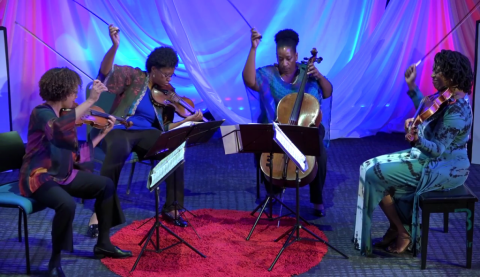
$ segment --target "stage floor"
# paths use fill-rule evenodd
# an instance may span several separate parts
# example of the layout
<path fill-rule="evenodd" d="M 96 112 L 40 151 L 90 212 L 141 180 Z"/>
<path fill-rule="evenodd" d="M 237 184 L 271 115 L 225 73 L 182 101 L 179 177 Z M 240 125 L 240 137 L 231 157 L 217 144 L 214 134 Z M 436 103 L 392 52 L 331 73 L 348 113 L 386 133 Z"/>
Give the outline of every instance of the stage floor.
<path fill-rule="evenodd" d="M 309 201 L 309 191 L 308 186 L 301 188 L 301 214 L 325 233 L 332 245 L 349 256 L 348 261 L 331 249 L 319 264 L 301 276 L 480 276 L 480 203 L 476 204 L 476 214 L 474 232 L 472 269 L 465 269 L 466 251 L 465 214 L 451 214 L 448 235 L 441 232 L 443 216 L 439 214 L 432 215 L 430 221 L 431 227 L 426 270 L 420 270 L 420 255 L 414 259 L 411 254 L 393 255 L 378 250 L 378 258 L 366 258 L 359 255 L 359 251 L 355 250 L 351 241 L 354 225 L 358 183 L 359 167 L 362 162 L 372 157 L 408 148 L 402 134 L 381 134 L 360 139 L 341 139 L 332 141 L 328 153 L 328 171 L 324 194 L 327 217 L 317 218 L 312 215 L 313 209 Z M 203 208 L 242 210 L 249 211 L 256 207 L 256 172 L 251 154 L 224 155 L 223 147 L 220 140 L 213 140 L 205 145 L 187 149 L 185 169 L 185 206 L 191 210 Z M 92 259 L 92 252 L 96 239 L 86 237 L 87 225 L 92 212 L 93 200 L 89 200 L 82 206 L 79 199 L 74 222 L 74 253 L 63 253 L 62 266 L 67 276 L 116 276 L 99 261 Z M 154 216 L 154 194 L 146 190 L 146 182 L 149 166 L 137 164 L 132 184 L 132 192 L 127 196 L 126 191 L 130 164 L 124 167 L 118 191 L 128 223 Z M 4 227 L 0 229 L 0 275 L 20 275 L 26 273 L 24 244 L 17 241 L 17 222 L 18 214 L 15 210 L 0 208 L 0 221 Z M 51 209 L 29 216 L 30 252 L 33 276 L 46 272 L 51 248 L 51 222 L 54 213 Z M 373 238 L 381 237 L 389 225 L 381 210 L 377 209 L 374 214 Z M 480 197 L 480 165 L 472 165 L 467 185 Z M 287 205 L 294 207 L 295 189 L 287 189 L 284 197 Z M 19 172 L 0 173 L 0 184 L 17 177 Z M 161 205 L 165 199 L 165 185 L 161 185 Z M 261 184 L 261 195 L 265 196 L 265 190 Z"/>

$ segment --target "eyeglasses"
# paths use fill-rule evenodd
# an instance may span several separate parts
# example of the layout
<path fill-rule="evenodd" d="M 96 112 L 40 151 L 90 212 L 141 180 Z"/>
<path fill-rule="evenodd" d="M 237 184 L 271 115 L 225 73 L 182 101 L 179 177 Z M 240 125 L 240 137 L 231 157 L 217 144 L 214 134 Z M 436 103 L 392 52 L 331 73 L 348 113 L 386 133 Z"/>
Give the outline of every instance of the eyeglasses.
<path fill-rule="evenodd" d="M 160 71 L 158 71 L 164 78 L 169 79 L 170 79 L 176 76 L 175 74 L 169 75 L 166 74 Z"/>

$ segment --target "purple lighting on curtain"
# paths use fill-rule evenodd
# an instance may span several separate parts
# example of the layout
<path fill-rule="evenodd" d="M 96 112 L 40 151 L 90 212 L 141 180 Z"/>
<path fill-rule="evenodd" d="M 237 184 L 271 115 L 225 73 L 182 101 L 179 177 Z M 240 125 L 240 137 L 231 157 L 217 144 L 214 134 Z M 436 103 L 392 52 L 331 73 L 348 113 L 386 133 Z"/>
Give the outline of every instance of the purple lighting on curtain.
<path fill-rule="evenodd" d="M 386 8 L 387 0 L 322 0 L 300 1 L 277 0 L 231 0 L 242 14 L 264 37 L 257 51 L 256 67 L 276 63 L 274 35 L 281 29 L 292 28 L 300 34 L 300 42 L 297 49 L 300 59 L 308 56 L 313 46 L 325 60 L 316 67 L 332 82 L 334 88 L 331 121 L 331 138 L 367 136 L 380 131 L 402 131 L 404 119 L 413 114 L 413 106 L 407 96 L 403 76 L 406 67 L 416 62 L 425 54 L 475 5 L 478 0 L 441 0 L 437 1 L 415 0 L 391 0 Z M 226 119 L 228 124 L 251 122 L 252 113 L 260 112 L 260 108 L 246 91 L 241 75 L 250 46 L 250 29 L 238 13 L 226 0 L 201 0 L 185 1 L 175 0 L 147 1 L 111 0 L 76 0 L 121 30 L 121 45 L 115 60 L 115 64 L 130 65 L 144 69 L 146 56 L 156 47 L 163 45 L 173 46 L 179 53 L 181 60 L 172 83 L 178 93 L 192 99 L 199 110 L 208 109 L 216 119 Z M 93 15 L 72 1 L 58 0 L 18 0 L 14 1 L 0 1 L 1 24 L 8 28 L 8 38 L 13 128 L 25 139 L 31 110 L 42 101 L 38 94 L 38 82 L 42 74 L 53 67 L 70 65 L 14 24 L 16 20 L 92 77 L 96 75 L 104 55 L 111 45 L 107 26 Z M 437 48 L 418 68 L 418 84 L 424 93 L 432 93 L 431 74 L 434 53 L 443 48 L 460 51 L 473 61 L 475 48 L 475 20 L 480 19 L 480 14 L 477 10 L 466 22 Z M 84 100 L 84 94 L 79 94 L 79 102 Z M 85 85 L 90 81 L 81 75 Z"/>

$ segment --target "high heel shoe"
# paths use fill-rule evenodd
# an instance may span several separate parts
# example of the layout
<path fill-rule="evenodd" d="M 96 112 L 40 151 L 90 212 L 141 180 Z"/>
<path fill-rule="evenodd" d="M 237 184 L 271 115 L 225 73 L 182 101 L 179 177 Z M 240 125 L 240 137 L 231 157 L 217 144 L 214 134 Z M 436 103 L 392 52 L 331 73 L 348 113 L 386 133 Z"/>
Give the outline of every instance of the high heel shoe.
<path fill-rule="evenodd" d="M 131 251 L 123 250 L 115 246 L 111 249 L 105 249 L 96 245 L 94 247 L 94 257 L 97 259 L 102 259 L 106 257 L 117 258 L 126 258 L 131 257 L 133 256 Z"/>
<path fill-rule="evenodd" d="M 61 266 L 56 266 L 58 267 L 54 267 L 50 269 L 49 270 L 47 276 L 50 277 L 65 277 L 65 275 L 63 271 Z"/>
<path fill-rule="evenodd" d="M 392 228 L 389 228 L 383 237 L 381 241 L 374 244 L 374 247 L 381 248 L 387 247 L 388 246 L 396 239 L 398 235 L 398 231 Z"/>
<path fill-rule="evenodd" d="M 409 246 L 412 242 L 410 235 L 406 234 L 404 234 L 402 235 L 397 237 L 397 240 L 395 244 L 395 248 L 391 247 L 392 246 L 387 247 L 386 251 L 390 253 L 399 254 L 400 254 L 406 251 L 409 247 Z M 399 241 L 401 244 L 400 248 L 399 246 Z M 405 244 L 406 241 L 408 241 L 409 242 Z"/>
<path fill-rule="evenodd" d="M 162 211 L 161 213 L 163 218 L 168 221 L 172 223 L 177 226 L 182 227 L 187 227 L 187 223 L 179 214 L 175 219 L 175 216 L 170 214 L 170 213 Z"/>

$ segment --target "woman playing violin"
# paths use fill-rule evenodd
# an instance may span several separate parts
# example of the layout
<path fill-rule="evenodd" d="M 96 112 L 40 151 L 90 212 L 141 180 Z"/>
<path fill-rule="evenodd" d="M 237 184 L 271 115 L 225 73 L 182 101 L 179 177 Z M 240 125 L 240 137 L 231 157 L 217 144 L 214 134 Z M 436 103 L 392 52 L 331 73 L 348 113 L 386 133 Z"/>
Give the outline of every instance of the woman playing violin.
<path fill-rule="evenodd" d="M 276 53 L 278 65 L 273 65 L 261 67 L 256 70 L 255 61 L 256 51 L 260 41 L 261 36 L 255 29 L 251 29 L 251 48 L 243 72 L 243 79 L 246 86 L 254 91 L 259 92 L 262 96 L 271 95 L 275 103 L 275 109 L 281 99 L 288 94 L 298 92 L 300 88 L 301 81 L 305 73 L 309 75 L 304 92 L 314 96 L 321 105 L 322 100 L 331 96 L 333 89 L 331 83 L 320 73 L 316 67 L 312 64 L 307 67 L 297 62 L 299 54 L 295 51 L 299 41 L 299 36 L 295 31 L 288 29 L 280 31 L 275 35 L 276 49 Z M 322 142 L 320 146 L 321 152 L 321 156 L 317 157 L 318 169 L 316 177 L 310 184 L 310 202 L 314 204 L 314 214 L 321 217 L 325 215 L 322 193 L 327 171 L 326 166 L 327 162 L 326 157 L 326 151 Z M 258 120 L 261 123 L 268 123 L 267 115 L 263 113 Z M 323 125 L 319 125 L 320 138 L 323 139 L 325 132 Z M 279 193 L 281 188 L 275 187 L 273 193 Z M 270 188 L 267 184 L 266 189 Z"/>
<path fill-rule="evenodd" d="M 470 163 L 467 154 L 466 146 L 472 126 L 472 114 L 470 106 L 464 96 L 471 93 L 473 74 L 469 60 L 459 52 L 447 50 L 443 50 L 435 55 L 432 79 L 434 87 L 440 91 L 429 98 L 437 97 L 441 94 L 451 94 L 451 98 L 444 103 L 436 112 L 420 124 L 415 124 L 411 129 L 410 124 L 414 119 L 406 119 L 406 128 L 412 136 L 411 149 L 377 157 L 364 162 L 360 168 L 359 199 L 354 237 L 359 241 L 359 247 L 362 255 L 372 255 L 372 246 L 370 234 L 372 213 L 378 204 L 389 220 L 390 226 L 383 238 L 376 246 L 381 247 L 392 253 L 400 253 L 410 248 L 413 239 L 417 240 L 417 246 L 421 246 L 419 242 L 418 205 L 418 197 L 421 193 L 437 190 L 448 190 L 462 185 L 468 177 Z M 405 71 L 405 79 L 409 89 L 408 94 L 413 101 L 416 108 L 420 106 L 423 96 L 415 84 L 416 74 L 416 68 L 413 64 Z"/>
<path fill-rule="evenodd" d="M 93 148 L 112 130 L 115 120 L 112 116 L 109 120 L 110 125 L 92 140 L 85 143 L 78 143 L 75 122 L 81 119 L 94 103 L 98 100 L 99 96 L 106 88 L 99 80 L 95 80 L 90 97 L 67 114 L 60 116 L 61 108 L 72 108 L 82 81 L 77 73 L 67 68 L 54 68 L 47 71 L 40 79 L 40 95 L 46 102 L 34 108 L 31 114 L 29 123 L 28 140 L 21 170 L 19 184 L 22 195 L 33 198 L 40 203 L 55 210 L 52 228 L 52 254 L 48 267 L 50 276 L 64 276 L 61 266 L 61 250 L 73 251 L 73 235 L 72 224 L 75 214 L 76 204 L 73 197 L 77 197 L 85 199 L 96 199 L 95 206 L 98 213 L 99 227 L 99 235 L 94 250 L 95 257 L 100 258 L 106 257 L 121 258 L 133 256 L 130 251 L 124 251 L 114 246 L 110 241 L 109 234 L 110 228 L 123 223 L 125 219 L 112 181 L 108 178 L 96 175 L 85 170 L 93 155 Z"/>
<path fill-rule="evenodd" d="M 204 117 L 199 109 L 192 115 L 179 122 L 173 122 L 174 110 L 170 107 L 153 105 L 151 90 L 155 84 L 161 87 L 167 86 L 173 77 L 179 60 L 176 52 L 172 48 L 163 46 L 155 49 L 149 54 L 146 63 L 146 71 L 128 66 L 113 65 L 114 58 L 120 43 L 118 28 L 110 24 L 109 32 L 113 45 L 106 54 L 101 64 L 99 79 L 103 81 L 108 88 L 108 92 L 117 94 L 110 112 L 115 116 L 124 118 L 133 123 L 132 127 L 127 129 L 122 125 L 116 125 L 112 131 L 107 135 L 102 146 L 106 155 L 101 170 L 101 175 L 112 179 L 115 185 L 118 185 L 120 174 L 124 164 L 131 152 L 135 151 L 141 159 L 155 143 L 161 134 L 187 121 L 200 121 Z M 179 214 L 172 205 L 174 198 L 174 187 L 176 187 L 177 200 L 183 207 L 184 195 L 184 169 L 183 165 L 166 179 L 167 188 L 166 192 L 167 198 L 162 211 L 163 218 L 178 226 L 184 227 L 188 224 Z M 96 233 L 96 222 L 92 219 L 89 226 L 93 237 Z M 174 186 L 175 177 L 178 183 Z"/>

